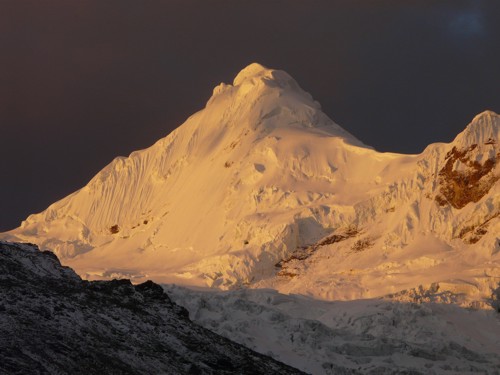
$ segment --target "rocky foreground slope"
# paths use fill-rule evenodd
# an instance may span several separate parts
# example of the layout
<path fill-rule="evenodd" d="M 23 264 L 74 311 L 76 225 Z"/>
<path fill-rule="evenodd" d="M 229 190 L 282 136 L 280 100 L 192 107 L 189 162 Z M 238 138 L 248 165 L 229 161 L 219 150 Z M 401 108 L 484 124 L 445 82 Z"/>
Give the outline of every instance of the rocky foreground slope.
<path fill-rule="evenodd" d="M 96 282 L 83 281 L 69 268 L 61 266 L 56 256 L 51 252 L 38 250 L 36 246 L 0 242 L 0 374 L 236 374 L 300 374 L 301 372 L 228 340 L 191 322 L 185 309 L 173 303 L 158 285 L 150 282 L 132 286 L 129 280 L 119 280 Z"/>

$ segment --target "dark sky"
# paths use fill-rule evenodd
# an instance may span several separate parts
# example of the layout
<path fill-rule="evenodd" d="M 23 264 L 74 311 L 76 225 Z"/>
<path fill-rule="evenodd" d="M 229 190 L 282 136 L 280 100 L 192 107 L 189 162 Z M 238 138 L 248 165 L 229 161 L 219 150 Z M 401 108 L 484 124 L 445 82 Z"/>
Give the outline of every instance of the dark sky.
<path fill-rule="evenodd" d="M 147 147 L 179 125 L 192 113 L 202 108 L 219 82 L 230 82 L 239 70 L 254 61 L 287 71 L 322 104 L 324 110 L 330 117 L 364 142 L 381 151 L 418 153 L 430 142 L 451 141 L 476 114 L 486 109 L 500 111 L 500 0 L 196 0 L 133 1 L 1 0 L 0 10 L 0 231 L 15 227 L 29 214 L 43 210 L 50 204 L 81 187 L 114 157 Z"/>

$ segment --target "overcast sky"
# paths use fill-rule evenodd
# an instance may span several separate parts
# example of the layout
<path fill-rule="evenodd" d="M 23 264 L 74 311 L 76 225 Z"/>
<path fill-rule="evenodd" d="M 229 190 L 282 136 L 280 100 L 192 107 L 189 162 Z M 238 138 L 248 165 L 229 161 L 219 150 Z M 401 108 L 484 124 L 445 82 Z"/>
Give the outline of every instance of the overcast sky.
<path fill-rule="evenodd" d="M 73 0 L 1 0 L 0 10 L 0 231 L 14 228 L 29 214 L 43 210 L 51 203 L 78 189 L 116 156 L 129 154 L 134 150 L 147 147 L 181 124 L 191 113 L 203 108 L 213 89 L 219 82 L 231 82 L 239 70 L 254 61 L 289 73 L 322 104 L 324 111 L 335 121 L 361 140 L 381 151 L 419 153 L 429 142 L 450 142 L 476 114 L 486 109 L 500 111 L 500 1 L 496 0 L 231 0 L 95 1 Z"/>

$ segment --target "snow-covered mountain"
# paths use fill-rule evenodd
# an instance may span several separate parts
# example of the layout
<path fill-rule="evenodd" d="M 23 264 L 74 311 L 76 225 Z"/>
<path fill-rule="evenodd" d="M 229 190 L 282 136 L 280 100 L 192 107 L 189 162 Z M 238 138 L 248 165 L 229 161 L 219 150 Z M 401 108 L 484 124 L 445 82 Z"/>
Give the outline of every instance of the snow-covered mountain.
<path fill-rule="evenodd" d="M 99 281 L 90 282 L 81 280 L 71 269 L 61 266 L 56 256 L 49 251 L 41 252 L 33 245 L 0 242 L 0 374 L 9 374 L 216 374 L 303 374 L 301 372 L 237 344 L 195 324 L 189 320 L 186 310 L 172 302 L 160 286 L 150 281 L 134 286 L 127 280 Z"/>
<path fill-rule="evenodd" d="M 491 111 L 480 114 L 449 144 L 431 144 L 419 155 L 380 153 L 362 143 L 327 117 L 316 102 L 287 73 L 252 64 L 238 74 L 232 85 L 222 84 L 216 87 L 205 108 L 192 116 L 180 127 L 151 147 L 114 160 L 94 177 L 85 187 L 52 205 L 42 213 L 32 215 L 17 229 L 0 235 L 3 239 L 32 242 L 55 253 L 82 276 L 89 279 L 125 276 L 141 282 L 146 279 L 228 289 L 237 286 L 270 287 L 285 293 L 298 293 L 329 300 L 366 298 L 390 294 L 403 300 L 413 289 L 451 291 L 462 304 L 481 303 L 500 282 L 500 162 L 500 117 Z"/>

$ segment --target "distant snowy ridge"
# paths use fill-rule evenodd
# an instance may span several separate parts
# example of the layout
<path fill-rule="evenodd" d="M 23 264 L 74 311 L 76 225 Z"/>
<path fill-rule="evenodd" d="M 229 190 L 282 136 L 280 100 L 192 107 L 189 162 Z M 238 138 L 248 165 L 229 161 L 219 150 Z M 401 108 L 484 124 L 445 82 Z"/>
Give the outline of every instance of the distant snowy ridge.
<path fill-rule="evenodd" d="M 0 235 L 4 239 L 28 241 L 53 251 L 82 276 L 90 279 L 123 276 L 140 281 L 150 277 L 156 281 L 217 287 L 225 289 L 243 286 L 274 288 L 282 292 L 306 294 L 323 299 L 354 299 L 381 296 L 437 283 L 455 293 L 464 294 L 463 305 L 474 304 L 489 297 L 500 281 L 500 207 L 499 160 L 500 116 L 488 111 L 479 115 L 449 144 L 431 144 L 419 155 L 380 153 L 366 146 L 327 117 L 316 102 L 287 73 L 253 64 L 239 72 L 232 85 L 219 84 L 204 109 L 190 117 L 184 124 L 149 148 L 114 160 L 80 190 L 52 205 L 42 213 L 30 216 L 18 229 Z"/>
<path fill-rule="evenodd" d="M 321 301 L 297 295 L 284 295 L 270 289 L 244 289 L 232 291 L 194 290 L 173 285 L 164 285 L 165 289 L 174 301 L 189 310 L 191 319 L 201 325 L 246 346 L 314 375 L 361 374 L 448 374 L 498 374 L 500 366 L 500 315 L 497 311 L 487 310 L 464 309 L 452 304 L 435 303 L 429 296 L 437 294 L 435 290 L 424 293 L 408 293 L 405 303 L 388 299 L 370 299 L 350 301 Z M 500 287 L 495 297 L 500 299 Z"/>

